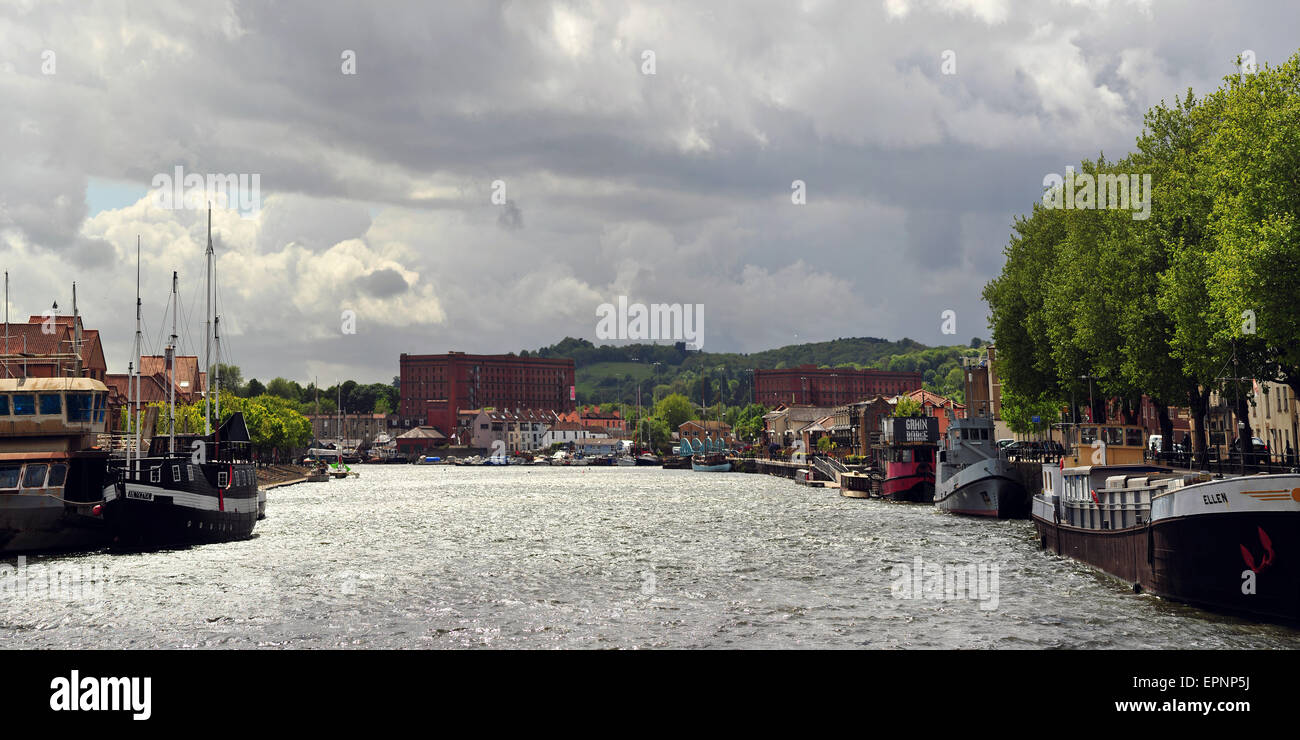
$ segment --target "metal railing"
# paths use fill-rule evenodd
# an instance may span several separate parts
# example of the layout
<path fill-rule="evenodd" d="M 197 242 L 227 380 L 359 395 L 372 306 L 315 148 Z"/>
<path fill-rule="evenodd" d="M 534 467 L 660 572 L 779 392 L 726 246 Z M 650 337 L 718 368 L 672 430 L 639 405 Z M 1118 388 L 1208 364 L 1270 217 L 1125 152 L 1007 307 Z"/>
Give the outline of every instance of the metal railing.
<path fill-rule="evenodd" d="M 840 474 L 848 472 L 848 468 L 834 458 L 822 456 L 816 456 L 811 458 L 812 465 L 830 480 L 834 481 L 838 481 Z"/>
<path fill-rule="evenodd" d="M 1199 456 L 1194 453 L 1176 452 L 1148 452 L 1146 456 L 1149 461 L 1178 468 L 1208 472 L 1219 475 L 1233 475 L 1262 473 L 1269 474 L 1292 473 L 1300 472 L 1300 461 L 1295 454 L 1290 456 L 1284 455 L 1274 456 L 1263 452 L 1245 453 L 1244 460 L 1241 452 L 1230 452 L 1225 456 L 1217 454 Z"/>

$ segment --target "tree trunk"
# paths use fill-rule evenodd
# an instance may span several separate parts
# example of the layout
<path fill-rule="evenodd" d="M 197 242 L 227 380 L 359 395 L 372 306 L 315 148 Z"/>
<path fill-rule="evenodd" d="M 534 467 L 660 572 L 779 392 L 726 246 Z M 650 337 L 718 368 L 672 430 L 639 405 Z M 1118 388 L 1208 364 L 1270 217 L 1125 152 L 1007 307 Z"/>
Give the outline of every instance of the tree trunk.
<path fill-rule="evenodd" d="M 1239 425 L 1240 432 L 1238 436 L 1238 452 L 1248 464 L 1259 462 L 1255 459 L 1252 441 L 1254 436 L 1249 417 L 1249 403 L 1244 394 L 1237 392 L 1235 402 L 1235 412 L 1237 416 L 1236 420 Z"/>
<path fill-rule="evenodd" d="M 1193 446 L 1195 457 L 1201 467 L 1208 467 L 1208 449 L 1206 423 L 1206 414 L 1210 393 L 1208 389 L 1193 386 L 1188 392 L 1188 397 L 1194 429 Z"/>
<path fill-rule="evenodd" d="M 1161 452 L 1167 454 L 1172 452 L 1173 436 L 1172 420 L 1169 415 L 1169 405 L 1153 400 L 1153 404 L 1157 412 L 1159 426 L 1161 433 Z M 1183 452 L 1191 452 L 1187 450 Z"/>

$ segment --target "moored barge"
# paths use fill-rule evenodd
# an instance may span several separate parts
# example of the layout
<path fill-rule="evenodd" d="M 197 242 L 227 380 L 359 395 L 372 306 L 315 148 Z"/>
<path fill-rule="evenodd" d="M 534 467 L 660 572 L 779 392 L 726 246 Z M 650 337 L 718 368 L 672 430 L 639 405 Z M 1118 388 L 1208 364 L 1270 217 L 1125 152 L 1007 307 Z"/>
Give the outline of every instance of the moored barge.
<path fill-rule="evenodd" d="M 103 517 L 101 490 L 108 473 L 108 453 L 97 446 L 97 436 L 106 430 L 107 387 L 98 380 L 82 377 L 61 378 L 0 378 L 0 552 L 36 552 L 94 548 L 108 544 L 108 533 Z"/>
<path fill-rule="evenodd" d="M 935 454 L 938 448 L 938 418 L 921 417 L 886 418 L 881 420 L 883 444 L 879 455 L 883 458 L 884 478 L 880 485 L 880 497 L 887 500 L 923 503 L 933 503 L 935 495 Z"/>
<path fill-rule="evenodd" d="M 1300 474 L 1259 475 L 1212 479 L 1205 473 L 1181 472 L 1142 463 L 1140 438 L 1123 429 L 1104 425 L 1080 427 L 1080 443 L 1059 465 L 1043 465 L 1043 492 L 1034 498 L 1032 518 L 1043 548 L 1073 557 L 1131 585 L 1136 590 L 1214 610 L 1291 623 L 1300 621 Z"/>

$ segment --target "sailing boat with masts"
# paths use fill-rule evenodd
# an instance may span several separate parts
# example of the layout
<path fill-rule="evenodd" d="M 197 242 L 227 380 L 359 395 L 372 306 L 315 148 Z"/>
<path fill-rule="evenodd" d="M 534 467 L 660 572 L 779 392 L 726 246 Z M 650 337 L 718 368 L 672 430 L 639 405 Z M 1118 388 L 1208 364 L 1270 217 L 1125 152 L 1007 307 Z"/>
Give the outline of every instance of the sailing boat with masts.
<path fill-rule="evenodd" d="M 140 384 L 138 379 L 140 316 L 137 296 L 137 351 L 133 401 L 137 419 L 136 454 L 122 462 L 113 460 L 111 482 L 104 488 L 105 518 L 118 544 L 151 546 L 211 542 L 250 537 L 257 520 L 264 514 L 264 494 L 258 489 L 249 433 L 241 412 L 234 412 L 224 423 L 220 422 L 220 400 L 216 400 L 218 427 L 212 429 L 212 388 L 204 388 L 204 435 L 177 435 L 175 413 L 178 292 L 178 275 L 173 271 L 171 297 L 172 335 L 164 353 L 168 381 L 167 436 L 152 438 L 146 455 L 139 437 Z M 211 342 L 220 324 L 213 321 L 213 249 L 211 235 L 211 215 L 209 209 L 206 260 L 205 364 L 211 369 Z M 220 342 L 216 333 L 219 365 Z M 219 368 L 213 375 L 219 379 Z"/>
<path fill-rule="evenodd" d="M 341 383 L 337 389 L 337 411 L 339 415 L 337 424 L 336 455 L 335 467 L 328 474 L 337 479 L 352 477 L 359 477 L 359 473 L 350 469 L 344 462 L 343 454 L 344 450 L 343 438 L 344 414 L 341 402 Z"/>
<path fill-rule="evenodd" d="M 641 402 L 641 387 L 638 382 L 637 393 L 638 410 L 637 415 L 637 428 L 635 436 L 636 441 L 635 446 L 638 453 L 635 458 L 635 466 L 663 466 L 663 459 L 653 453 L 653 445 L 648 449 L 643 447 L 644 442 L 641 437 L 642 429 L 646 421 L 644 417 Z M 652 436 L 647 428 L 647 436 Z"/>

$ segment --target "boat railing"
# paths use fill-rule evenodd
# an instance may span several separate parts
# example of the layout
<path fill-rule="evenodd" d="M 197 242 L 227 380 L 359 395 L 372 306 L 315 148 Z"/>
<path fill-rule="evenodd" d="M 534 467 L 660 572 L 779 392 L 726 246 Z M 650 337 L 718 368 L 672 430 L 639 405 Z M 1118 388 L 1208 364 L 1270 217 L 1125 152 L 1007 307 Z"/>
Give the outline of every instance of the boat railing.
<path fill-rule="evenodd" d="M 1146 456 L 1148 460 L 1180 469 L 1203 471 L 1213 474 L 1231 476 L 1244 474 L 1280 474 L 1300 472 L 1300 459 L 1294 454 L 1273 455 L 1262 452 L 1248 452 L 1244 454 L 1232 451 L 1225 456 L 1219 454 L 1217 450 L 1210 448 L 1212 453 L 1199 456 L 1195 453 L 1179 452 L 1148 452 Z"/>
<path fill-rule="evenodd" d="M 131 434 L 121 433 L 101 433 L 96 436 L 96 444 L 102 449 L 107 450 L 114 454 L 124 454 L 129 451 L 134 455 L 138 452 L 135 436 Z M 148 439 L 143 441 L 147 443 Z"/>

